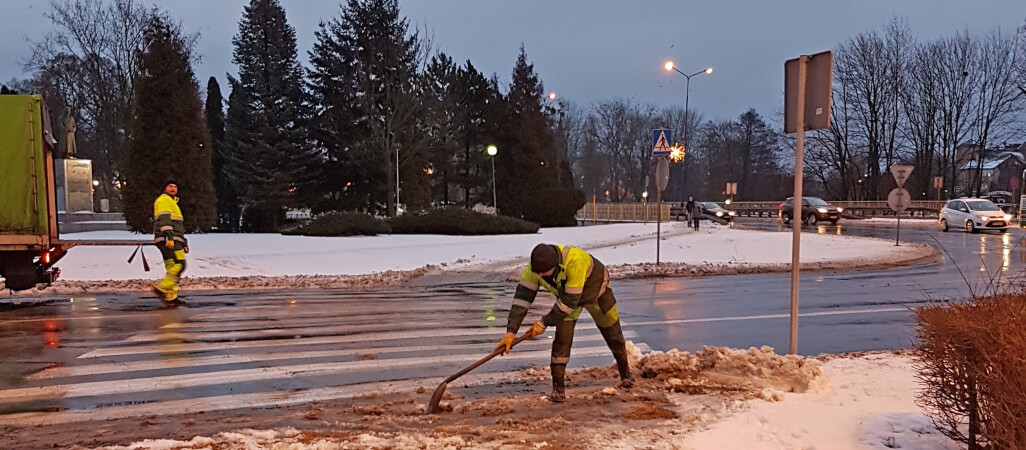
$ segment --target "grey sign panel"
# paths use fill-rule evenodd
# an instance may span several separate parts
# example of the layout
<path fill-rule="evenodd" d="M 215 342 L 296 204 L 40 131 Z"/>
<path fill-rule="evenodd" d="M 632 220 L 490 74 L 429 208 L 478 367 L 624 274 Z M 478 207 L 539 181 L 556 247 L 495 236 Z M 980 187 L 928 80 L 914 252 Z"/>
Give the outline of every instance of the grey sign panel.
<path fill-rule="evenodd" d="M 888 206 L 894 211 L 899 213 L 907 209 L 911 204 L 911 197 L 908 191 L 903 188 L 896 188 L 891 190 L 888 196 Z"/>
<path fill-rule="evenodd" d="M 661 191 L 665 190 L 668 183 L 669 176 L 669 172 L 668 159 L 664 157 L 657 158 L 656 177 L 657 188 Z"/>
<path fill-rule="evenodd" d="M 806 130 L 813 130 L 829 128 L 830 122 L 832 83 L 832 72 L 833 58 L 832 51 L 825 51 L 807 57 L 806 70 L 804 124 Z M 795 133 L 797 129 L 797 104 L 800 58 L 785 61 L 785 133 Z"/>

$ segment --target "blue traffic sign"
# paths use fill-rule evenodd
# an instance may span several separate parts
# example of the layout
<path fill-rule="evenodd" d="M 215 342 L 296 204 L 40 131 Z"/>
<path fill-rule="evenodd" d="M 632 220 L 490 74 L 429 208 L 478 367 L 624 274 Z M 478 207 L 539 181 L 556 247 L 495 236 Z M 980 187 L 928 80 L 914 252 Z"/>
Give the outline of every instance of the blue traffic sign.
<path fill-rule="evenodd" d="M 672 150 L 670 142 L 672 138 L 672 131 L 668 129 L 653 129 L 653 156 L 660 157 L 665 156 L 669 156 Z"/>

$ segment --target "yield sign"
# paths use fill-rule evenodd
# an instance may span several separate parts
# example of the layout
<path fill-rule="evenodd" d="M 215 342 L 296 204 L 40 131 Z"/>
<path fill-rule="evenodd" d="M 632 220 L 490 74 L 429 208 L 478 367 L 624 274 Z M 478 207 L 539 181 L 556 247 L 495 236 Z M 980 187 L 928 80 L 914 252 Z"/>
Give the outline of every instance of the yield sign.
<path fill-rule="evenodd" d="M 909 177 L 915 166 L 907 165 L 892 165 L 890 168 L 892 174 L 896 182 L 898 187 L 902 187 Z"/>

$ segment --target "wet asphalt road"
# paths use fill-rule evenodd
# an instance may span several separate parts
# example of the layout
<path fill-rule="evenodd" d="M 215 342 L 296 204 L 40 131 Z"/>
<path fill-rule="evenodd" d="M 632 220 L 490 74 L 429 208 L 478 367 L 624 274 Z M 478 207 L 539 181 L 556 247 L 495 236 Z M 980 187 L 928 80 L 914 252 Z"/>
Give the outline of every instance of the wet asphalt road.
<path fill-rule="evenodd" d="M 970 234 L 959 231 L 942 232 L 921 222 L 910 226 L 906 220 L 901 230 L 901 241 L 928 244 L 947 253 L 939 262 L 902 268 L 844 273 L 805 272 L 800 279 L 799 353 L 807 355 L 911 347 L 915 333 L 912 307 L 938 301 L 960 301 L 971 296 L 1020 286 L 1026 257 L 1022 243 L 1023 229 L 1014 228 L 1005 234 L 993 232 Z M 705 345 L 744 348 L 769 344 L 781 354 L 789 349 L 790 273 L 695 278 L 622 281 L 615 283 L 624 322 L 646 339 L 646 343 L 656 349 L 677 348 L 694 352 Z M 877 237 L 894 240 L 895 225 L 851 220 L 832 225 L 805 228 L 805 232 Z M 742 220 L 737 226 L 790 233 L 778 220 Z"/>
<path fill-rule="evenodd" d="M 494 276 L 426 278 L 400 288 L 289 292 L 207 292 L 190 294 L 188 308 L 161 309 L 154 298 L 127 294 L 41 297 L 20 306 L 0 303 L 0 426 L 62 423 L 202 410 L 260 407 L 363 395 L 370 390 L 432 388 L 442 379 L 488 354 L 502 334 L 514 286 Z M 1024 264 L 1023 230 L 1014 228 L 1009 234 L 948 232 L 920 224 L 902 227 L 901 240 L 930 244 L 951 254 L 939 262 L 904 268 L 848 273 L 809 273 L 802 276 L 799 353 L 812 354 L 910 347 L 915 323 L 909 308 L 935 301 L 960 301 L 972 293 L 1018 286 Z M 627 338 L 642 349 L 695 351 L 704 346 L 746 347 L 768 345 L 783 353 L 788 349 L 789 273 L 714 277 L 618 281 L 614 285 Z M 545 337 L 521 344 L 513 354 L 495 359 L 460 380 L 466 383 L 499 383 L 517 369 L 547 366 L 552 330 Z M 590 319 L 583 319 L 577 328 L 571 366 L 601 366 L 613 361 Z M 894 238 L 894 226 L 844 221 L 839 225 L 809 227 L 806 232 Z M 744 220 L 737 226 L 788 232 L 776 220 Z M 540 296 L 529 317 L 543 314 L 551 305 L 551 296 Z"/>

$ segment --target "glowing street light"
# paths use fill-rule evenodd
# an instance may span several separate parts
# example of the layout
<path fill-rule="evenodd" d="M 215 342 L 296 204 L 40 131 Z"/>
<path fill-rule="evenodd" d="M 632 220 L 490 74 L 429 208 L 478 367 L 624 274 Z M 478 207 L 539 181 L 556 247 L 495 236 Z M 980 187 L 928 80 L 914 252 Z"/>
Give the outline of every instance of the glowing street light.
<path fill-rule="evenodd" d="M 689 94 L 690 90 L 689 86 L 691 77 L 701 74 L 710 74 L 714 71 L 712 67 L 707 67 L 706 69 L 690 74 L 690 75 L 683 72 L 676 68 L 673 61 L 668 61 L 663 65 L 667 71 L 675 71 L 686 78 L 686 91 L 684 123 L 684 139 L 683 146 L 685 151 L 689 147 L 688 124 Z M 682 168 L 680 187 L 681 197 L 682 202 L 684 198 L 684 180 L 685 170 Z M 683 160 L 683 150 L 681 153 L 681 160 Z"/>
<path fill-rule="evenodd" d="M 491 157 L 492 174 L 493 196 L 493 205 L 496 215 L 498 215 L 498 211 L 496 191 L 495 172 L 495 157 L 497 154 L 497 147 L 494 145 L 489 145 L 486 150 L 487 150 L 487 154 Z M 554 93 L 550 95 L 554 95 Z"/>

